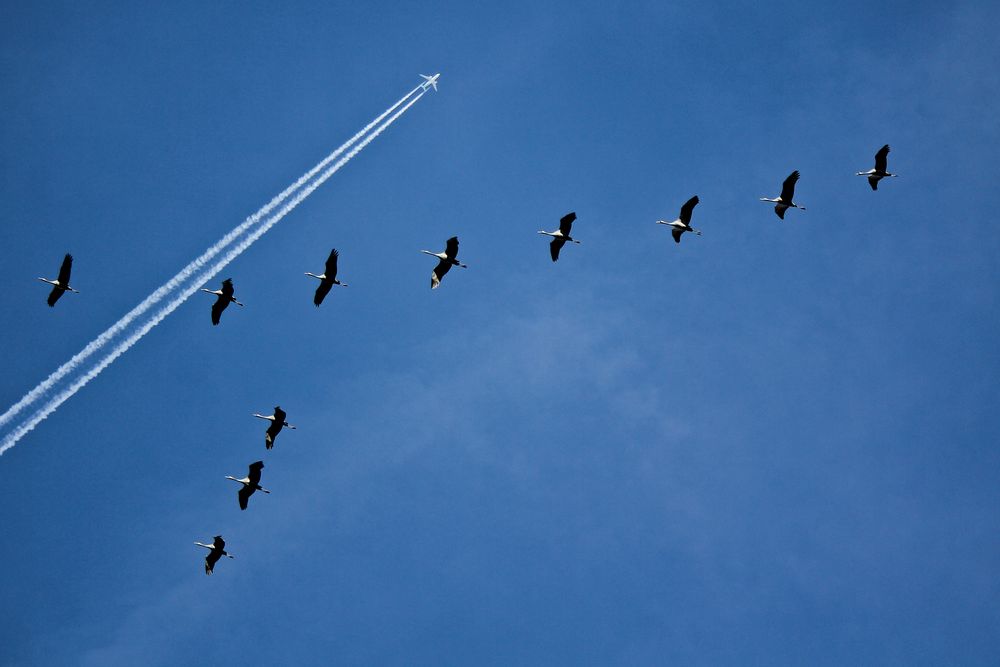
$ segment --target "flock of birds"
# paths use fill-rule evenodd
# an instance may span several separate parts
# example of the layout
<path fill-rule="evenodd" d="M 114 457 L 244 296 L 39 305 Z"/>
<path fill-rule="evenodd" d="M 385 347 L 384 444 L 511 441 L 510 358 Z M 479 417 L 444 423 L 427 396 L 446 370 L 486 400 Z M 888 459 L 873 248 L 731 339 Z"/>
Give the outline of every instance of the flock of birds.
<path fill-rule="evenodd" d="M 226 479 L 236 482 L 241 485 L 237 495 L 238 504 L 241 510 L 246 510 L 251 496 L 258 491 L 269 494 L 269 490 L 260 485 L 261 472 L 265 465 L 263 461 L 257 461 L 249 464 L 247 476 L 242 478 L 237 478 L 227 474 Z M 274 446 L 275 439 L 284 427 L 292 429 L 297 428 L 286 421 L 287 413 L 279 406 L 275 406 L 273 414 L 268 416 L 254 413 L 254 417 L 272 422 L 265 431 L 265 448 L 270 451 Z M 204 565 L 206 575 L 211 575 L 217 562 L 224 556 L 234 559 L 234 556 L 225 550 L 225 541 L 220 534 L 213 538 L 213 544 L 197 542 L 193 544 L 210 550 L 206 556 Z M 213 321 L 217 324 L 214 314 L 213 307 Z"/>
<path fill-rule="evenodd" d="M 468 267 L 457 260 L 459 241 L 457 235 L 447 239 L 444 252 L 420 251 L 439 259 L 431 274 L 431 288 L 436 289 L 453 266 Z M 326 261 L 324 272 L 318 275 L 308 272 L 304 274 L 320 281 L 314 293 L 313 303 L 319 308 L 334 285 L 346 287 L 337 277 L 339 253 L 333 248 Z M 241 510 L 246 510 L 251 496 L 257 491 L 271 493 L 260 484 L 263 461 L 250 463 L 247 477 L 225 476 L 230 480 L 240 483 L 238 502 Z M 553 262 L 558 261 L 561 249 L 568 242 L 581 244 L 571 236 L 572 224 L 577 218 L 575 211 L 561 217 L 558 229 L 551 231 L 539 230 L 538 234 L 551 237 L 550 255 Z M 804 206 L 794 201 L 794 189 L 800 175 L 796 169 L 784 180 L 780 195 L 775 198 L 760 197 L 760 201 L 773 203 L 775 212 L 782 221 L 789 207 L 805 211 Z M 683 234 L 688 232 L 701 235 L 700 231 L 691 226 L 692 213 L 700 198 L 694 195 L 682 205 L 678 218 L 672 221 L 658 220 L 657 224 L 669 225 L 674 241 L 679 244 Z M 70 254 L 66 254 L 56 279 L 37 278 L 53 286 L 47 300 L 48 306 L 53 307 L 66 291 L 80 293 L 69 285 L 73 259 Z M 217 297 L 211 309 L 212 325 L 219 325 L 224 310 L 232 303 L 245 306 L 234 297 L 235 290 L 231 279 L 225 279 L 220 290 L 200 289 Z M 890 146 L 885 144 L 875 155 L 874 169 L 856 172 L 857 176 L 866 176 L 871 189 L 875 192 L 881 179 L 898 176 L 887 171 L 887 158 Z M 273 414 L 268 417 L 254 412 L 253 416 L 271 422 L 265 433 L 265 448 L 272 450 L 276 438 L 283 428 L 296 429 L 286 421 L 287 413 L 276 405 Z M 215 536 L 211 545 L 195 541 L 196 545 L 210 550 L 205 560 L 205 574 L 212 574 L 215 564 L 223 557 L 234 558 L 225 548 L 223 536 Z"/>

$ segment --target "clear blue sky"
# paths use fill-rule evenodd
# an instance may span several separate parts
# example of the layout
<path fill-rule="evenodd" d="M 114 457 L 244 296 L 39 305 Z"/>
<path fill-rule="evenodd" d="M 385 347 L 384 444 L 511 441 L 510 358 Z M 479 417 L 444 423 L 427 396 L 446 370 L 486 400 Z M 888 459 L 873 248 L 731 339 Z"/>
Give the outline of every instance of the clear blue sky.
<path fill-rule="evenodd" d="M 223 273 L 246 305 L 209 324 L 210 297 L 198 294 L 0 460 L 0 663 L 7 665 L 184 665 L 249 659 L 259 664 L 498 665 L 994 665 L 1000 662 L 1000 233 L 996 182 L 1000 97 L 996 3 L 745 3 L 527 3 L 493 8 L 476 3 L 167 3 L 161 6 L 6 3 L 0 15 L 0 120 L 2 409 L 9 405 L 155 288 L 416 84 L 418 73 L 442 72 L 441 85 Z M 73 252 L 78 289 L 50 310 L 37 276 L 54 274 L 64 252 Z M 542 230 L 572 209 L 581 243 L 551 263 Z M 429 291 L 430 257 L 453 234 L 468 265 Z M 313 307 L 313 280 L 331 246 L 340 249 L 343 288 Z M 809 209 L 779 220 L 759 196 L 775 196 L 793 168 L 803 173 L 796 195 Z M 279 403 L 298 427 L 265 453 L 262 423 L 249 415 Z M 675 245 L 662 225 L 694 193 L 701 197 L 693 222 L 705 232 Z M 266 488 L 240 513 L 233 476 L 263 457 Z M 868 168 L 881 144 L 891 143 L 890 169 L 900 174 L 873 193 L 853 172 Z M 205 577 L 197 541 L 222 533 L 236 556 Z"/>

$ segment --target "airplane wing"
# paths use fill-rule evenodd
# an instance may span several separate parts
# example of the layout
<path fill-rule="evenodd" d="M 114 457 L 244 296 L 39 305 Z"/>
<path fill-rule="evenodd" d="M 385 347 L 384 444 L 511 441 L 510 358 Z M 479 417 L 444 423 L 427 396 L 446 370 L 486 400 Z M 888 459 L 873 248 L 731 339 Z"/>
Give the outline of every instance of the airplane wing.
<path fill-rule="evenodd" d="M 432 86 L 437 93 L 437 80 L 440 74 L 438 74 L 431 76 L 420 74 L 420 76 L 426 81 L 422 85 L 425 91 L 428 85 Z"/>

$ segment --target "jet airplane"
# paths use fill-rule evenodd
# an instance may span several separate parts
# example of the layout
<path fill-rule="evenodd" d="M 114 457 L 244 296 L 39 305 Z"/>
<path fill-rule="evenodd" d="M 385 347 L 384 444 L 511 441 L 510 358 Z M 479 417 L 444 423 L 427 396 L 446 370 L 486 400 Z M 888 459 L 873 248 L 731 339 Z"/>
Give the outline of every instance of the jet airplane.
<path fill-rule="evenodd" d="M 425 81 L 424 83 L 420 84 L 423 91 L 427 91 L 428 87 L 432 87 L 437 93 L 437 83 L 440 73 L 438 73 L 431 76 L 420 74 L 420 75 Z"/>

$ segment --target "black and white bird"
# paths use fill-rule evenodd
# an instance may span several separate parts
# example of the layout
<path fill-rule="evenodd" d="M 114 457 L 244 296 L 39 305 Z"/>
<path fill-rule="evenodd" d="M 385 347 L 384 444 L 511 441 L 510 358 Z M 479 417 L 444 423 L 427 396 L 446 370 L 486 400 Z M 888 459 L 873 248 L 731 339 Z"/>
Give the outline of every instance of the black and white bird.
<path fill-rule="evenodd" d="M 285 420 L 287 413 L 278 406 L 274 406 L 274 415 L 269 416 L 265 416 L 254 412 L 253 416 L 262 419 L 272 421 L 267 429 L 265 435 L 265 445 L 268 450 L 273 448 L 275 439 L 284 426 L 294 430 L 296 427 L 291 425 Z"/>
<path fill-rule="evenodd" d="M 221 536 L 215 536 L 212 545 L 196 542 L 195 545 L 209 549 L 210 551 L 205 559 L 205 571 L 206 575 L 212 575 L 215 565 L 221 557 L 225 556 L 231 559 L 235 557 L 225 551 L 225 542 Z"/>
<path fill-rule="evenodd" d="M 467 268 L 467 265 L 458 262 L 456 258 L 457 257 L 459 242 L 457 236 L 453 236 L 447 240 L 445 252 L 436 253 L 426 250 L 421 250 L 421 252 L 438 258 L 439 262 L 433 270 L 431 278 L 431 288 L 436 289 L 440 284 L 442 279 L 448 272 L 452 266 L 458 266 L 462 268 Z"/>
<path fill-rule="evenodd" d="M 227 279 L 223 281 L 221 290 L 210 290 L 202 287 L 200 291 L 215 295 L 217 299 L 211 310 L 212 322 L 214 326 L 219 324 L 222 312 L 228 307 L 229 303 L 235 303 L 241 307 L 245 305 L 234 298 L 234 288 L 231 279 Z"/>
<path fill-rule="evenodd" d="M 270 491 L 260 486 L 261 471 L 264 466 L 263 461 L 258 461 L 249 465 L 249 469 L 247 477 L 241 479 L 230 476 L 226 476 L 227 479 L 241 483 L 242 486 L 238 493 L 238 499 L 241 510 L 246 510 L 249 498 L 255 491 L 259 490 L 265 493 L 270 493 Z"/>
<path fill-rule="evenodd" d="M 680 243 L 681 237 L 684 232 L 692 232 L 700 236 L 702 232 L 690 226 L 691 217 L 694 208 L 699 202 L 698 196 L 693 196 L 681 207 L 678 219 L 671 222 L 663 220 L 658 220 L 656 224 L 663 224 L 671 227 L 673 237 L 676 243 Z"/>
<path fill-rule="evenodd" d="M 550 244 L 550 255 L 553 262 L 558 261 L 560 250 L 566 242 L 572 242 L 580 245 L 580 240 L 573 239 L 570 235 L 572 224 L 577 217 L 575 212 L 570 212 L 561 218 L 559 229 L 551 232 L 540 230 L 536 233 L 552 237 Z"/>
<path fill-rule="evenodd" d="M 337 249 L 332 249 L 326 263 L 324 272 L 320 276 L 306 271 L 305 275 L 319 279 L 320 283 L 315 292 L 314 299 L 314 304 L 319 307 L 328 293 L 329 293 L 333 285 L 348 286 L 337 279 L 337 267 L 339 255 Z"/>
<path fill-rule="evenodd" d="M 875 168 L 869 170 L 855 173 L 859 176 L 867 176 L 870 186 L 873 191 L 877 190 L 878 183 L 882 178 L 889 177 L 895 177 L 898 175 L 887 172 L 887 156 L 890 151 L 890 147 L 887 143 L 875 154 Z"/>
<path fill-rule="evenodd" d="M 794 191 L 795 185 L 798 180 L 800 175 L 796 169 L 784 180 L 780 197 L 776 198 L 760 198 L 760 201 L 776 203 L 774 209 L 779 218 L 784 219 L 785 211 L 789 208 L 797 208 L 806 211 L 805 207 L 798 204 L 793 201 Z"/>
<path fill-rule="evenodd" d="M 65 254 L 57 279 L 53 280 L 40 277 L 37 279 L 53 286 L 47 300 L 48 306 L 53 307 L 66 291 L 70 291 L 76 293 L 80 293 L 69 285 L 73 259 L 71 254 Z"/>

